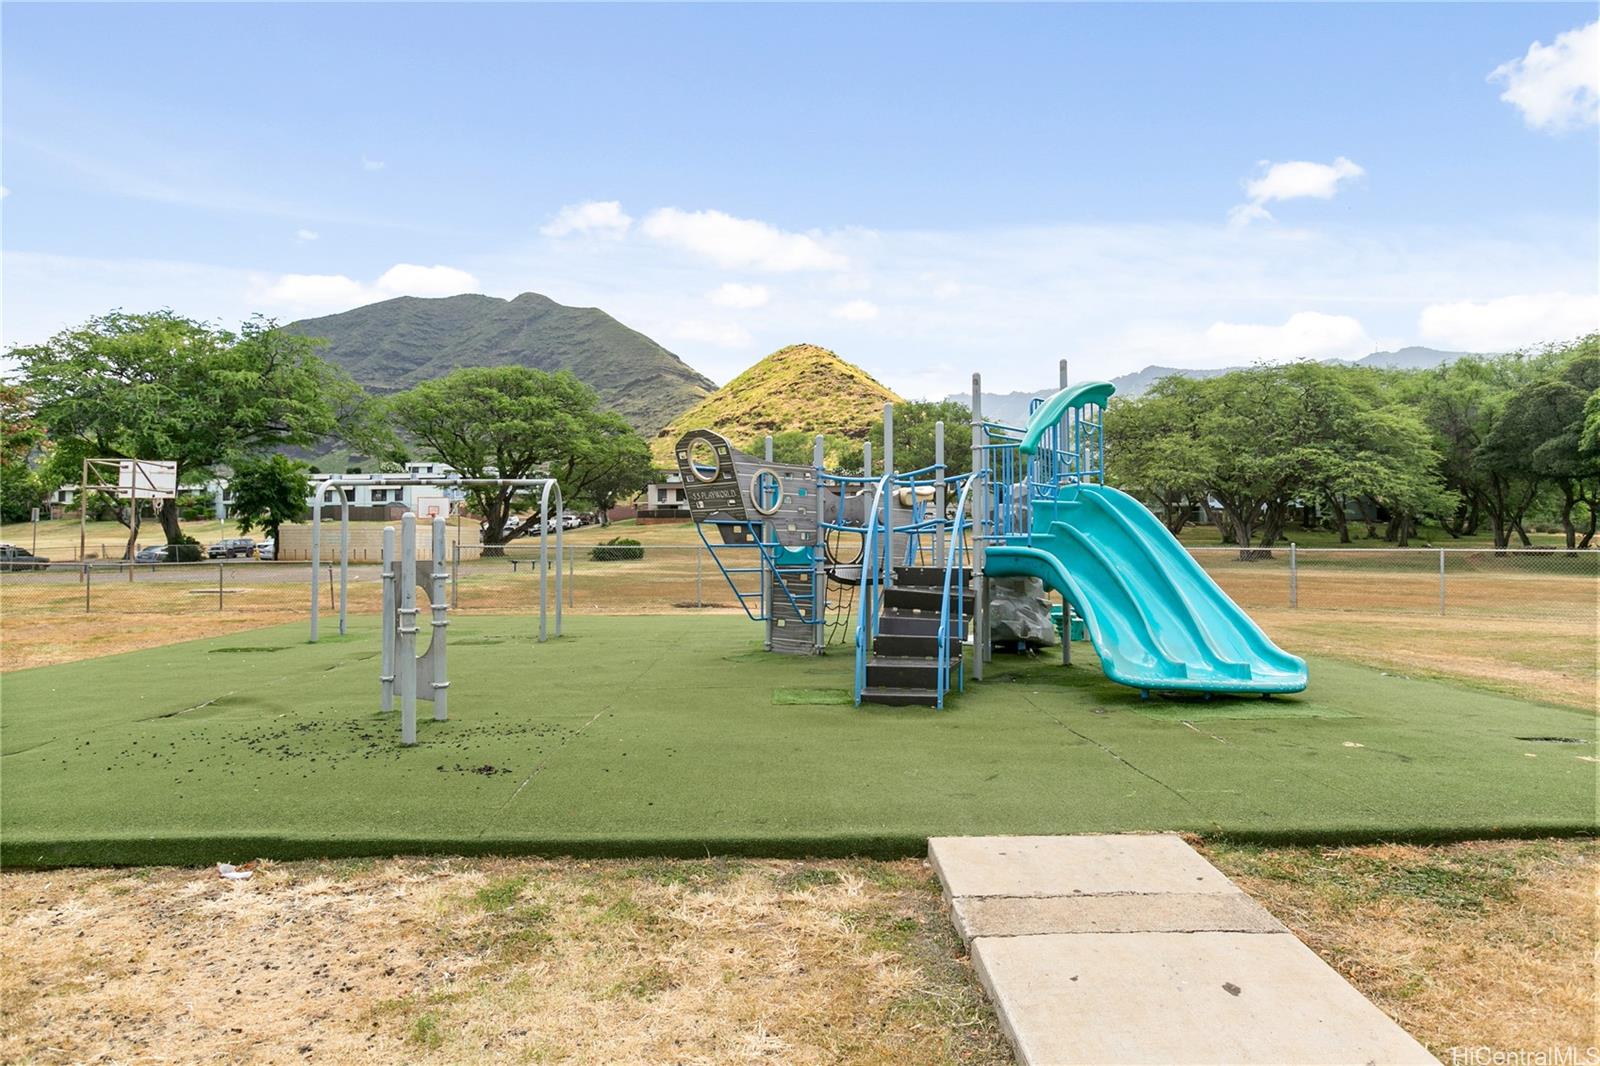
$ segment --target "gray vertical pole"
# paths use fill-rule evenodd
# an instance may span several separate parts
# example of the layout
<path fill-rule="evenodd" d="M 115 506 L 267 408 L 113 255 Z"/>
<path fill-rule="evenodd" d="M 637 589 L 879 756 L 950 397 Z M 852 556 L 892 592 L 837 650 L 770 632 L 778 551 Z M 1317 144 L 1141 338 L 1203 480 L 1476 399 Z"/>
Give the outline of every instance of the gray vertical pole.
<path fill-rule="evenodd" d="M 974 597 L 973 618 L 973 677 L 981 681 L 988 645 L 984 544 L 982 523 L 987 512 L 987 482 L 983 475 L 984 463 L 980 373 L 974 373 L 972 377 L 971 407 L 972 475 L 975 480 L 970 494 L 972 549 L 971 560 Z"/>
<path fill-rule="evenodd" d="M 1295 609 L 1298 605 L 1297 568 L 1297 545 L 1292 541 L 1289 546 L 1289 606 Z"/>
<path fill-rule="evenodd" d="M 892 587 L 895 566 L 898 560 L 894 539 L 894 485 L 893 478 L 895 471 L 893 428 L 893 403 L 888 401 L 884 404 L 883 425 L 883 472 L 890 477 L 887 494 L 884 501 L 885 547 L 884 551 L 886 563 L 883 583 L 885 588 Z"/>
<path fill-rule="evenodd" d="M 340 635 L 346 635 L 347 629 L 348 567 L 350 542 L 349 519 L 349 491 L 341 487 L 340 547 L 338 625 Z"/>
<path fill-rule="evenodd" d="M 382 565 L 381 650 L 380 683 L 381 694 L 380 711 L 385 714 L 392 710 L 396 675 L 397 598 L 396 543 L 394 526 L 385 526 L 382 535 Z"/>
<path fill-rule="evenodd" d="M 703 607 L 702 562 L 702 546 L 696 544 L 694 548 L 695 554 L 695 598 L 697 607 Z"/>
<path fill-rule="evenodd" d="M 1445 550 L 1441 548 L 1439 552 L 1438 570 L 1439 574 L 1439 616 L 1444 616 L 1446 612 L 1446 557 Z"/>
<path fill-rule="evenodd" d="M 321 534 L 321 512 L 325 489 L 323 483 L 318 482 L 313 497 L 310 557 L 310 622 L 309 641 L 313 643 L 318 642 L 319 604 L 319 577 Z"/>
<path fill-rule="evenodd" d="M 448 720 L 447 626 L 446 583 L 448 576 L 444 569 L 444 561 L 446 538 L 446 519 L 436 515 L 432 522 L 432 533 L 430 565 L 432 569 L 429 590 L 431 613 L 431 633 L 428 656 L 431 661 L 431 684 L 434 721 Z"/>
<path fill-rule="evenodd" d="M 555 633 L 558 637 L 562 635 L 563 627 L 563 578 L 560 566 L 561 558 L 564 551 L 564 521 L 558 521 L 556 539 L 557 564 L 555 578 Z M 557 508 L 558 516 L 564 517 L 564 501 L 557 487 Z"/>
<path fill-rule="evenodd" d="M 934 529 L 934 563 L 936 567 L 942 566 L 945 558 L 944 544 L 946 501 L 946 489 L 944 465 L 945 461 L 945 424 L 940 420 L 935 423 L 935 497 L 934 502 L 936 521 Z"/>
<path fill-rule="evenodd" d="M 1071 630 L 1072 606 L 1063 594 L 1063 623 L 1061 636 L 1063 651 L 1062 658 L 1063 666 L 1071 666 Z M 1064 391 L 1069 385 L 1069 367 L 1067 359 L 1061 358 L 1058 365 L 1058 387 Z M 1068 411 L 1068 424 L 1061 426 L 1061 433 L 1066 436 L 1067 440 L 1058 440 L 1058 447 L 1062 452 L 1071 448 L 1072 430 L 1070 422 L 1074 412 Z M 1054 471 L 1059 482 L 1060 476 L 1067 472 L 1058 468 Z M 1075 473 L 1079 465 L 1074 457 L 1073 468 Z"/>
<path fill-rule="evenodd" d="M 577 547 L 575 544 L 573 552 L 567 554 L 567 579 L 566 600 L 568 607 L 575 607 L 575 594 L 573 585 L 575 580 L 575 561 L 577 553 Z"/>
<path fill-rule="evenodd" d="M 92 570 L 87 562 L 82 562 L 83 573 L 84 595 L 84 607 L 85 613 L 89 613 L 91 608 L 91 596 Z"/>
<path fill-rule="evenodd" d="M 873 447 L 870 439 L 863 442 L 863 476 L 870 480 L 873 476 Z"/>
<path fill-rule="evenodd" d="M 819 434 L 814 437 L 813 451 L 814 485 L 818 524 L 818 541 L 813 547 L 812 588 L 814 624 L 812 628 L 815 654 L 822 654 L 825 648 L 826 635 L 827 581 L 825 562 L 826 531 L 820 527 L 825 517 L 825 503 L 822 486 L 825 445 L 824 435 Z"/>
<path fill-rule="evenodd" d="M 452 565 L 450 582 L 451 590 L 451 608 L 459 608 L 459 589 L 458 578 L 461 562 L 461 546 L 459 538 L 459 520 L 458 523 L 458 535 L 452 550 Z"/>
<path fill-rule="evenodd" d="M 416 534 L 414 513 L 406 512 L 402 518 L 400 541 L 400 565 L 397 614 L 396 670 L 401 709 L 402 744 L 408 746 L 416 744 L 416 630 Z"/>
<path fill-rule="evenodd" d="M 548 490 L 541 494 L 540 517 L 539 581 L 540 618 L 538 642 L 545 642 L 548 636 L 547 627 L 547 591 L 548 563 Z"/>
<path fill-rule="evenodd" d="M 219 613 L 223 611 L 224 607 L 224 563 L 218 562 L 218 605 Z"/>
<path fill-rule="evenodd" d="M 774 623 L 772 607 L 775 600 L 775 591 L 772 586 L 777 576 L 764 565 L 760 577 L 761 601 L 761 613 L 766 620 L 764 644 L 765 650 L 771 651 L 772 646 L 772 631 Z M 774 526 L 770 521 L 762 520 L 760 538 L 763 544 L 772 544 L 774 540 Z M 766 462 L 770 464 L 774 458 L 774 438 L 769 434 L 764 437 L 763 455 Z M 751 490 L 752 497 L 756 496 L 757 486 L 752 481 Z M 764 559 L 767 548 L 763 547 L 758 549 Z"/>

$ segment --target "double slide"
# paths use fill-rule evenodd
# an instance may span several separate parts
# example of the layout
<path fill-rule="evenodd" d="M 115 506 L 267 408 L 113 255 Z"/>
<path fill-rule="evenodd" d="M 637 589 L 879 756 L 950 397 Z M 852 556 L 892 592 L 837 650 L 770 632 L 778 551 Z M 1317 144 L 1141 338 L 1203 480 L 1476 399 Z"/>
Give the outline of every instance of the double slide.
<path fill-rule="evenodd" d="M 1305 661 L 1279 649 L 1209 576 L 1151 512 L 1131 496 L 1105 485 L 1085 484 L 1061 488 L 1059 500 L 1032 503 L 1031 543 L 986 548 L 985 572 L 990 576 L 1035 576 L 1063 595 L 1081 616 L 1108 678 L 1144 690 L 1249 693 L 1301 692 L 1308 684 Z"/>

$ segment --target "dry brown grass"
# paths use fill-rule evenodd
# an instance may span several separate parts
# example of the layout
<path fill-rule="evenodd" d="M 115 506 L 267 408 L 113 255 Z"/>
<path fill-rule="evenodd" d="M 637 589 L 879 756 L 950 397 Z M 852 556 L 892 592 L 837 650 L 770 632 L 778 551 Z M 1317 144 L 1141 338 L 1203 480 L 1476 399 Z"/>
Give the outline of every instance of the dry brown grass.
<path fill-rule="evenodd" d="M 922 862 L 578 862 L 413 860 L 266 865 L 251 882 L 224 883 L 210 870 L 61 871 L 4 876 L 1 1057 L 8 1061 L 233 1061 L 1002 1063 L 1010 1057 L 943 913 L 935 882 Z"/>
<path fill-rule="evenodd" d="M 1389 845 L 1339 848 L 1263 848 L 1200 844 L 1212 860 L 1357 987 L 1448 1063 L 1450 1048 L 1484 1046 L 1505 1050 L 1586 1049 L 1600 1044 L 1600 1023 L 1597 1019 L 1597 895 L 1600 891 L 1600 844 L 1593 840 L 1475 842 L 1433 847 Z"/>
<path fill-rule="evenodd" d="M 1597 589 L 1594 580 L 1573 575 L 1473 573 L 1451 578 L 1449 614 L 1438 616 L 1436 576 L 1358 566 L 1303 574 L 1298 608 L 1287 607 L 1286 570 L 1234 563 L 1209 567 L 1223 588 L 1287 649 L 1303 654 L 1330 656 L 1410 676 L 1461 680 L 1523 698 L 1555 702 L 1593 710 L 1597 705 Z M 124 576 L 97 576 L 91 590 L 93 612 L 84 613 L 82 588 L 72 575 L 5 575 L 0 578 L 0 671 L 51 664 L 281 623 L 304 622 L 307 612 L 304 564 L 234 566 L 226 571 L 225 611 L 217 611 L 216 567 L 200 567 L 188 576 L 138 571 L 131 582 Z M 578 614 L 669 613 L 695 603 L 736 611 L 733 595 L 703 551 L 684 546 L 650 545 L 642 560 L 597 562 L 578 548 L 565 609 Z M 458 610 L 465 613 L 529 613 L 537 610 L 536 584 L 528 565 L 494 561 L 462 566 Z M 351 611 L 357 614 L 376 614 L 380 590 L 375 566 L 351 568 Z M 330 587 L 324 602 L 325 618 L 335 609 Z"/>

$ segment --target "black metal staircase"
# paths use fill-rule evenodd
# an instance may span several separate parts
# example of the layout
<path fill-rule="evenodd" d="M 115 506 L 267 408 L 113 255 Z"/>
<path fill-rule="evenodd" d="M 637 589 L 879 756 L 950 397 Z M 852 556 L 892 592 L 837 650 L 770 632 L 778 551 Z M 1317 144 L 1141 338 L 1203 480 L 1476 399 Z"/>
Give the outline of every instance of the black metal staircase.
<path fill-rule="evenodd" d="M 895 566 L 893 583 L 882 590 L 882 605 L 866 671 L 866 685 L 861 691 L 861 702 L 885 705 L 933 707 L 939 705 L 939 658 L 938 639 L 946 573 L 944 567 L 920 566 Z M 962 668 L 962 650 L 974 604 L 970 570 L 951 572 L 947 669 L 952 677 Z"/>

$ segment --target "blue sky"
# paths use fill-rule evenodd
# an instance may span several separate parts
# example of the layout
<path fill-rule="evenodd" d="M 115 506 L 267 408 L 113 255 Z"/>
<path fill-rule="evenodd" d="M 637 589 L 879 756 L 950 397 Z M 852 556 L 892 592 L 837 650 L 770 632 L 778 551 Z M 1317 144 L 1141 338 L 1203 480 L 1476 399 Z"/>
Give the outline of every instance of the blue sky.
<path fill-rule="evenodd" d="M 1083 375 L 1107 376 L 1154 362 L 1185 366 L 1355 354 L 1405 344 L 1499 350 L 1600 328 L 1597 108 L 1600 50 L 1595 5 L 877 6 L 7 5 L 3 6 L 3 327 L 7 343 L 32 341 L 109 307 L 163 307 L 229 323 L 257 310 L 289 320 L 397 295 L 539 291 L 565 302 L 603 307 L 721 381 L 785 342 L 825 343 L 912 396 L 957 391 L 975 368 L 997 389 L 1048 383 L 1062 355 Z"/>

